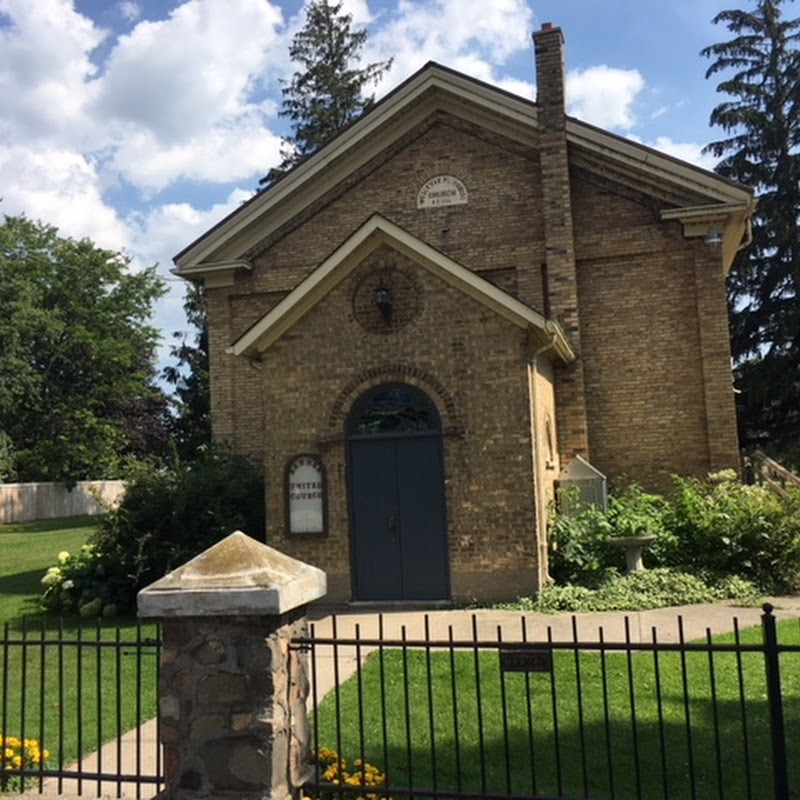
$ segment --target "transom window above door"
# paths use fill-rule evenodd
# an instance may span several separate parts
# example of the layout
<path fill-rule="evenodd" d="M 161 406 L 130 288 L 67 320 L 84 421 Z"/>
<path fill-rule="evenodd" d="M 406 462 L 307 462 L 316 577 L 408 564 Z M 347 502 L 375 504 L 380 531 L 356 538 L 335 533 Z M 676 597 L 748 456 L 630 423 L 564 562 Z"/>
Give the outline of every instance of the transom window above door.
<path fill-rule="evenodd" d="M 379 387 L 366 395 L 360 400 L 351 416 L 348 432 L 350 436 L 359 436 L 380 434 L 440 432 L 441 427 L 439 415 L 434 404 L 426 394 L 412 386 L 403 383 Z"/>

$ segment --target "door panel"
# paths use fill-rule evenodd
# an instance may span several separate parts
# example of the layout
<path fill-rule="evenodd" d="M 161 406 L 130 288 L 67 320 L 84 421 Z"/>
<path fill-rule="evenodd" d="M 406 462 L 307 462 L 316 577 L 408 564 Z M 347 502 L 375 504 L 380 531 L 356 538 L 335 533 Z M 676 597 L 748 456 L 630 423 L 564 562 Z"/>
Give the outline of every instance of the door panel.
<path fill-rule="evenodd" d="M 436 600 L 449 598 L 449 566 L 447 546 L 441 444 L 440 436 L 350 439 L 351 510 L 354 581 L 356 598 L 362 600 Z"/>
<path fill-rule="evenodd" d="M 441 458 L 441 446 L 439 437 L 421 437 L 395 440 L 397 444 L 396 455 L 399 508 L 401 557 L 403 584 L 403 598 L 411 600 L 444 599 L 448 598 L 448 560 L 443 493 L 443 480 Z"/>
<path fill-rule="evenodd" d="M 350 473 L 352 498 L 351 509 L 353 532 L 353 557 L 356 597 L 362 600 L 395 600 L 402 595 L 402 571 L 398 535 L 392 535 L 389 524 L 389 516 L 397 505 L 395 449 L 394 441 L 387 439 L 362 439 L 350 443 Z"/>

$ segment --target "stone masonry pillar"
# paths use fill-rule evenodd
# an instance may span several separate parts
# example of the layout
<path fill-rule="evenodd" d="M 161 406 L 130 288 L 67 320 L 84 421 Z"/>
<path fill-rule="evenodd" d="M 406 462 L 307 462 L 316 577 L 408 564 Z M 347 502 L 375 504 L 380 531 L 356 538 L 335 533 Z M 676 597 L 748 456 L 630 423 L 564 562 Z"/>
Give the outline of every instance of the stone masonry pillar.
<path fill-rule="evenodd" d="M 581 352 L 581 334 L 567 137 L 566 133 L 564 39 L 560 29 L 546 22 L 533 36 L 536 64 L 538 134 L 541 171 L 547 278 L 550 310 L 561 325 L 577 356 L 573 364 L 560 366 L 556 374 L 556 383 L 559 449 L 564 463 L 577 454 L 589 460 L 589 451 L 584 369 Z"/>
<path fill-rule="evenodd" d="M 160 735 L 164 751 L 165 788 L 160 797 L 170 800 L 200 800 L 219 798 L 242 800 L 288 800 L 305 778 L 309 742 L 306 708 L 308 685 L 305 655 L 290 651 L 291 638 L 307 634 L 306 604 L 325 595 L 325 574 L 237 531 L 138 594 L 139 616 L 162 619 L 163 641 L 159 691 Z"/>

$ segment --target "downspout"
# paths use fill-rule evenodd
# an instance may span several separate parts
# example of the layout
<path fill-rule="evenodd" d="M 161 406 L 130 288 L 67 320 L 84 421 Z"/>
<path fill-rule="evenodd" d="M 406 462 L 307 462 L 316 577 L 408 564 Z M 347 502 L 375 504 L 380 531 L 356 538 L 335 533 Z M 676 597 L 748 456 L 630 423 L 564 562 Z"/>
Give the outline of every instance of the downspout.
<path fill-rule="evenodd" d="M 556 347 L 557 337 L 557 330 L 553 330 L 554 326 L 549 319 L 545 326 L 551 336 L 550 341 L 535 350 L 532 357 L 529 375 L 529 392 L 531 399 L 532 454 L 534 469 L 534 510 L 536 521 L 537 551 L 537 575 L 538 591 L 542 590 L 551 580 L 548 568 L 548 548 L 546 510 L 543 494 L 543 482 L 540 474 L 538 454 L 539 450 L 539 441 L 538 406 L 536 394 L 536 383 L 539 375 L 538 368 L 538 359 L 546 352 Z"/>
<path fill-rule="evenodd" d="M 739 244 L 735 252 L 737 253 L 744 249 L 752 244 L 754 238 L 752 228 L 752 217 L 748 215 L 746 223 L 746 235 L 744 241 Z"/>

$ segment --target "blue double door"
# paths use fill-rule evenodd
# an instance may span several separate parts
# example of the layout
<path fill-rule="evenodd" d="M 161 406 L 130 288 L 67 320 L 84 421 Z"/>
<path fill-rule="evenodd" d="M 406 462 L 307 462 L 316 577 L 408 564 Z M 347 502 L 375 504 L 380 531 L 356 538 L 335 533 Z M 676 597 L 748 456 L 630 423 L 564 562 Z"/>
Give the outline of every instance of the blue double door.
<path fill-rule="evenodd" d="M 353 579 L 355 599 L 367 601 L 420 601 L 449 599 L 449 563 L 446 529 L 441 428 L 435 411 L 427 416 L 427 423 L 420 425 L 418 415 L 410 415 L 417 423 L 410 427 L 408 415 L 400 424 L 386 424 L 386 416 L 379 415 L 381 421 L 376 425 L 374 415 L 368 417 L 369 425 L 352 425 L 348 442 Z M 430 405 L 430 399 L 412 387 L 390 387 L 396 394 L 389 408 L 400 406 L 408 410 L 408 394 L 413 398 L 418 394 Z M 381 399 L 380 393 L 374 393 L 362 403 L 362 411 L 376 401 Z"/>

